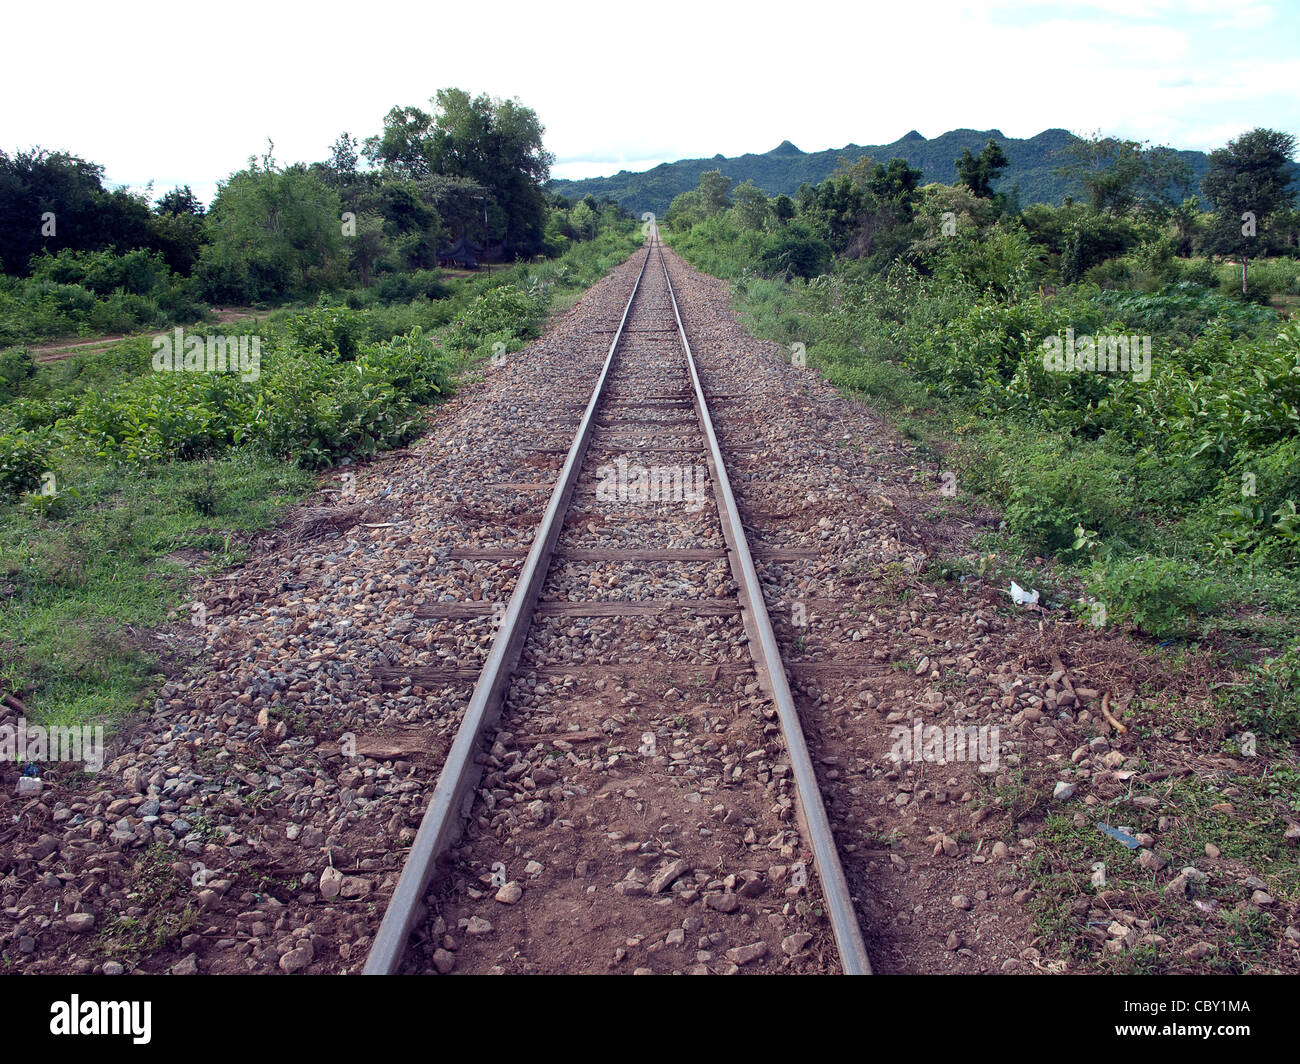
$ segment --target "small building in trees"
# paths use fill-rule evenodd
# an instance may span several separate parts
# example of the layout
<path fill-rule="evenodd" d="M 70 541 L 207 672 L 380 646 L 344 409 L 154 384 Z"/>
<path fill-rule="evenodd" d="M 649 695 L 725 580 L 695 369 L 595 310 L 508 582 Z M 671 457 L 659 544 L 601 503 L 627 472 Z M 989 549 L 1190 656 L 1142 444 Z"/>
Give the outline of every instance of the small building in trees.
<path fill-rule="evenodd" d="M 438 250 L 437 255 L 438 264 L 442 267 L 459 267 L 469 269 L 477 269 L 480 264 L 505 261 L 507 248 L 504 242 L 492 239 L 483 244 L 464 235 L 448 247 Z"/>
<path fill-rule="evenodd" d="M 438 250 L 437 259 L 440 267 L 456 266 L 469 269 L 477 269 L 484 252 L 484 246 L 467 237 L 462 236 L 450 247 Z"/>

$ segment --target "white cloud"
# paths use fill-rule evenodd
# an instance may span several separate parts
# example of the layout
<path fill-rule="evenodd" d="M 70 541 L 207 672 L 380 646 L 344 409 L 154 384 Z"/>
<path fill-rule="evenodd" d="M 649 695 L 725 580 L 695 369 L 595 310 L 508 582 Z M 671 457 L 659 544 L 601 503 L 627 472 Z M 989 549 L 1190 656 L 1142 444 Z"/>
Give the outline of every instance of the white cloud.
<path fill-rule="evenodd" d="M 652 9 L 596 4 L 557 11 L 517 0 L 497 0 L 487 24 L 482 6 L 413 6 L 382 0 L 359 6 L 324 0 L 308 10 L 231 0 L 218 13 L 152 2 L 132 7 L 129 22 L 118 9 L 72 0 L 54 23 L 45 9 L 16 5 L 6 12 L 6 38 L 25 45 L 8 51 L 0 73 L 0 91 L 13 105 L 0 116 L 0 145 L 8 151 L 38 143 L 103 163 L 111 181 L 210 188 L 273 140 L 279 160 L 322 160 L 338 133 L 375 134 L 390 106 L 426 103 L 437 87 L 454 86 L 519 98 L 541 115 L 559 174 L 649 167 L 661 159 L 767 151 L 787 137 L 806 151 L 892 141 L 914 127 L 929 137 L 958 127 L 991 128 L 1022 138 L 1057 125 L 1203 148 L 1205 131 L 1266 125 L 1296 131 L 1300 120 L 1294 88 L 1300 67 L 1290 54 L 1298 15 L 1257 0 L 1084 0 L 1069 7 L 1004 0 L 976 10 L 958 0 L 935 0 L 924 7 L 754 2 L 744 7 L 666 0 Z"/>

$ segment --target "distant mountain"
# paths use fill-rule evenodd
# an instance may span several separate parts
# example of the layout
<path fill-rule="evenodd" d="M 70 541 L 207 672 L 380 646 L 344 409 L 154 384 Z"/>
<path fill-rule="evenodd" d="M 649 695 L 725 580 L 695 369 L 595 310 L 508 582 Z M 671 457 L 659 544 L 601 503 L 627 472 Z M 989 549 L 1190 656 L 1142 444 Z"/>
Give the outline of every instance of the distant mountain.
<path fill-rule="evenodd" d="M 999 192 L 1017 188 L 1022 206 L 1034 202 L 1060 203 L 1065 195 L 1079 191 L 1053 172 L 1060 162 L 1055 153 L 1079 139 L 1064 129 L 1048 129 L 1029 139 L 1008 138 L 998 130 L 957 129 L 930 140 L 913 130 L 889 145 L 849 146 L 807 154 L 787 140 L 765 154 L 747 154 L 729 159 L 719 154 L 709 159 L 691 159 L 665 163 L 642 173 L 622 171 L 612 177 L 552 181 L 549 186 L 556 193 L 572 198 L 611 196 L 636 215 L 648 210 L 663 216 L 675 195 L 696 187 L 701 173 L 718 168 L 736 184 L 749 179 L 770 195 L 794 194 L 802 183 L 817 184 L 830 175 L 842 158 L 851 162 L 866 154 L 883 163 L 896 156 L 924 171 L 924 182 L 952 183 L 956 178 L 954 162 L 965 147 L 977 155 L 991 137 L 1001 144 L 1011 163 L 995 186 Z M 1177 153 L 1191 167 L 1197 186 L 1208 169 L 1208 155 L 1197 150 Z"/>

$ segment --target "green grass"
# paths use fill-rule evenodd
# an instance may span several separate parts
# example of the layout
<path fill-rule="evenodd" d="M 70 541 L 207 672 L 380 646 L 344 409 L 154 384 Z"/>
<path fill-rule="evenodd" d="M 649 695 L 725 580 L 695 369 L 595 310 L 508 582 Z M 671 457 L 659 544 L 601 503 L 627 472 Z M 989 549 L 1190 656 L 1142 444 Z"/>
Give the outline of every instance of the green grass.
<path fill-rule="evenodd" d="M 171 943 L 199 925 L 198 913 L 192 904 L 182 904 L 190 888 L 189 877 L 178 872 L 171 866 L 176 856 L 160 844 L 152 844 L 138 854 L 129 876 L 130 890 L 126 899 L 128 908 L 112 915 L 97 936 L 96 945 L 102 955 L 130 960 L 161 951 Z"/>
<path fill-rule="evenodd" d="M 188 561 L 166 559 L 169 553 L 184 550 L 205 552 L 204 568 L 218 568 L 243 558 L 248 534 L 270 526 L 286 506 L 311 492 L 315 477 L 293 465 L 249 453 L 236 452 L 212 461 L 163 463 L 138 472 L 84 461 L 65 476 L 57 520 L 39 514 L 25 498 L 0 504 L 0 644 L 6 648 L 0 684 L 23 695 L 34 720 L 44 723 L 112 722 L 138 703 L 158 671 L 158 647 L 146 634 L 183 600 L 186 579 L 196 568 Z M 210 504 L 200 507 L 195 502 L 196 485 L 210 492 Z"/>
<path fill-rule="evenodd" d="M 32 723 L 114 725 L 150 698 L 171 665 L 153 633 L 178 608 L 184 617 L 190 579 L 240 562 L 247 556 L 251 534 L 274 525 L 287 507 L 311 494 L 318 478 L 291 455 L 276 456 L 249 445 L 229 447 L 205 459 L 116 462 L 72 441 L 59 452 L 53 494 L 0 495 L 0 687 L 23 698 Z M 329 330 L 322 321 L 355 330 L 358 343 L 382 342 L 414 326 L 441 328 L 434 341 L 442 344 L 460 322 L 445 360 L 450 372 L 469 375 L 490 352 L 490 340 L 506 331 L 514 348 L 539 330 L 552 306 L 571 302 L 630 253 L 639 241 L 630 227 L 572 247 L 560 260 L 514 266 L 449 282 L 447 299 L 370 307 L 340 319 L 314 308 L 282 308 L 261 319 L 224 327 L 233 332 Z M 135 338 L 98 353 L 35 366 L 23 358 L 8 360 L 15 388 L 0 394 L 0 420 L 51 419 L 51 411 L 70 412 L 85 395 L 112 395 L 150 372 L 151 350 L 148 338 Z M 497 293 L 517 290 L 522 298 L 498 298 Z"/>
<path fill-rule="evenodd" d="M 1048 813 L 1032 855 L 1022 860 L 1022 872 L 1036 887 L 1027 904 L 1036 929 L 1058 953 L 1071 959 L 1076 970 L 1093 970 L 1110 974 L 1162 974 L 1197 971 L 1242 974 L 1273 969 L 1276 941 L 1286 925 L 1267 912 L 1237 907 L 1250 894 L 1233 868 L 1237 860 L 1257 869 L 1283 913 L 1297 896 L 1299 869 L 1294 850 L 1283 852 L 1280 833 L 1242 831 L 1241 821 L 1209 809 L 1224 797 L 1193 776 L 1178 783 L 1172 794 L 1163 797 L 1159 813 L 1122 803 L 1106 805 L 1101 812 L 1086 813 L 1083 826 L 1061 813 Z M 1087 935 L 1087 905 L 1110 915 L 1091 882 L 1092 866 L 1098 861 L 1106 864 L 1106 892 L 1123 892 L 1127 899 L 1111 906 L 1150 923 L 1140 934 L 1160 934 L 1168 940 L 1162 948 L 1139 944 L 1112 955 Z M 1157 836 L 1156 852 L 1171 862 L 1161 873 L 1142 869 L 1135 855 L 1097 830 L 1097 819 L 1155 833 L 1158 814 L 1170 818 L 1174 827 Z M 1163 890 L 1179 869 L 1189 864 L 1209 872 L 1208 881 L 1193 888 L 1193 897 L 1180 897 Z M 1194 939 L 1208 941 L 1214 948 L 1205 958 L 1193 962 L 1171 947 L 1174 937 L 1184 946 Z M 1268 804 L 1237 800 L 1239 815 L 1268 817 Z M 1204 855 L 1207 841 L 1221 847 L 1221 863 L 1210 865 Z M 1193 904 L 1197 897 L 1210 907 L 1209 911 Z"/>

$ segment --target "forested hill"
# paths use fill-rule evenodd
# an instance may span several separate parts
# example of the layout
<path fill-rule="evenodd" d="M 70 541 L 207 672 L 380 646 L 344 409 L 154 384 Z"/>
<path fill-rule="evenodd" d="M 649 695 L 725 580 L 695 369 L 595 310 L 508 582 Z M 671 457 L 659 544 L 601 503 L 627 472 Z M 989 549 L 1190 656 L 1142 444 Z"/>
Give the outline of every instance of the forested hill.
<path fill-rule="evenodd" d="M 923 170 L 925 182 L 951 183 L 956 179 L 954 161 L 966 147 L 976 156 L 991 137 L 1001 144 L 1011 164 L 993 188 L 1002 192 L 1017 188 L 1021 204 L 1036 202 L 1059 203 L 1067 193 L 1076 192 L 1068 180 L 1055 175 L 1058 151 L 1079 139 L 1064 129 L 1048 129 L 1029 139 L 1006 138 L 999 130 L 958 129 L 929 140 L 914 130 L 889 145 L 849 146 L 806 154 L 787 140 L 765 154 L 680 160 L 639 173 L 623 171 L 613 176 L 572 181 L 554 179 L 549 186 L 554 192 L 572 199 L 591 194 L 598 200 L 608 195 L 636 214 L 646 211 L 664 214 L 675 195 L 698 186 L 700 173 L 718 168 L 736 184 L 749 179 L 769 195 L 794 194 L 802 183 L 817 184 L 829 176 L 843 157 L 850 162 L 865 154 L 883 163 L 896 156 Z M 1208 158 L 1204 152 L 1188 151 L 1177 153 L 1191 168 L 1198 186 L 1208 167 Z"/>

